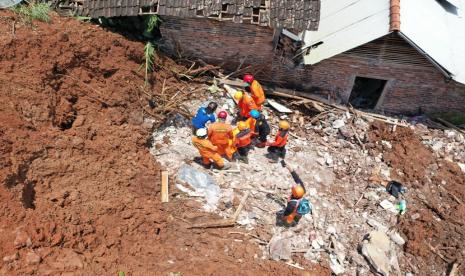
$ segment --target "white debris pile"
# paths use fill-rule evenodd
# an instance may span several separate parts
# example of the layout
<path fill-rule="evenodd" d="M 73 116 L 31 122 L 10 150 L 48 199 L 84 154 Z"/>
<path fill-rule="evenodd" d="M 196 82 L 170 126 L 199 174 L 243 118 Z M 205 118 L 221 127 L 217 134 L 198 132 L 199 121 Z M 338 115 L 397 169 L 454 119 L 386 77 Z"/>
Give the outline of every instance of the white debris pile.
<path fill-rule="evenodd" d="M 270 163 L 265 156 L 266 149 L 256 148 L 250 152 L 248 164 L 234 162 L 229 171 L 207 170 L 191 160 L 200 155 L 191 143 L 192 133 L 189 122 L 181 117 L 174 118 L 167 125 L 153 132 L 153 147 L 151 151 L 156 157 L 157 161 L 174 175 L 179 175 L 179 170 L 187 165 L 199 175 L 208 174 L 218 189 L 194 184 L 190 181 L 180 179 L 176 181 L 177 187 L 191 197 L 202 202 L 205 210 L 212 211 L 225 218 L 230 218 L 235 212 L 235 205 L 245 192 L 251 192 L 245 207 L 236 222 L 258 237 L 263 251 L 263 257 L 277 260 L 292 261 L 296 255 L 301 255 L 311 263 L 321 263 L 331 268 L 335 274 L 354 275 L 358 273 L 364 275 L 374 269 L 380 273 L 399 272 L 397 261 L 404 257 L 401 246 L 406 242 L 403 234 L 392 230 L 396 223 L 399 201 L 388 193 L 385 187 L 370 180 L 375 171 L 382 180 L 390 180 L 390 169 L 383 161 L 382 154 L 375 156 L 366 147 L 368 140 L 369 122 L 348 112 L 327 112 L 313 123 L 298 114 L 281 115 L 266 107 L 264 111 L 273 129 L 270 140 L 274 138 L 276 131 L 276 122 L 283 117 L 288 118 L 293 126 L 287 147 L 286 162 L 294 167 L 306 186 L 307 196 L 313 207 L 313 214 L 304 216 L 297 226 L 288 228 L 276 225 L 277 212 L 284 208 L 294 182 L 288 170 L 279 163 Z M 216 94 L 205 100 L 185 103 L 187 108 L 194 113 L 200 105 L 212 100 L 218 101 L 219 109 L 234 113 L 234 101 Z M 444 133 L 443 143 L 463 148 L 463 136 Z M 381 141 L 382 147 L 389 148 L 393 146 L 387 141 Z M 369 238 L 363 243 L 360 251 L 360 242 L 370 232 Z M 441 147 L 446 155 L 445 145 Z M 464 150 L 453 157 L 462 155 Z"/>

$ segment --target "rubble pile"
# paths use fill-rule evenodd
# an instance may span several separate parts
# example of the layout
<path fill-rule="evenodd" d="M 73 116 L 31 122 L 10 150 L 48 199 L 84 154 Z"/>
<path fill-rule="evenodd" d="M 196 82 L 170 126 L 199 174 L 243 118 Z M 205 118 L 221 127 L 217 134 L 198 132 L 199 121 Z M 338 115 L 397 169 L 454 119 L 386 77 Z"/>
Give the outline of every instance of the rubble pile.
<path fill-rule="evenodd" d="M 187 120 L 179 116 L 163 127 L 155 130 L 152 152 L 160 163 L 174 175 L 178 175 L 178 169 L 187 163 L 200 173 L 210 174 L 221 189 L 218 204 L 212 208 L 206 192 L 197 190 L 189 182 L 175 180 L 179 189 L 203 203 L 203 209 L 214 212 L 225 218 L 231 217 L 239 200 L 246 191 L 251 191 L 251 195 L 237 222 L 256 237 L 255 241 L 263 250 L 261 259 L 279 259 L 294 265 L 309 268 L 316 263 L 330 268 L 336 274 L 366 273 L 374 269 L 382 274 L 408 272 L 413 271 L 405 262 L 406 257 L 403 247 L 407 240 L 397 225 L 398 219 L 412 214 L 399 215 L 409 205 L 409 200 L 402 202 L 402 197 L 396 198 L 387 191 L 385 184 L 392 179 L 392 167 L 385 161 L 382 151 L 393 149 L 393 143 L 387 140 L 373 141 L 370 136 L 372 122 L 348 112 L 328 112 L 312 123 L 312 119 L 299 114 L 283 115 L 267 107 L 264 111 L 273 126 L 281 118 L 286 118 L 293 122 L 293 132 L 288 146 L 287 163 L 294 166 L 307 187 L 307 195 L 313 207 L 313 215 L 304 217 L 296 227 L 288 229 L 276 225 L 276 215 L 283 207 L 293 181 L 288 171 L 279 164 L 269 162 L 265 157 L 266 149 L 255 148 L 249 155 L 249 164 L 235 162 L 229 171 L 209 171 L 191 161 L 199 153 L 191 144 L 192 131 Z M 222 94 L 221 90 L 200 101 L 186 103 L 185 108 L 193 112 L 201 105 L 211 100 L 217 101 L 222 110 L 234 111 L 234 103 Z M 369 239 L 370 245 L 364 237 L 373 236 L 373 232 L 389 241 L 379 244 L 379 239 Z M 381 246 L 384 253 L 379 256 L 371 256 Z M 394 126 L 390 126 L 390 131 L 396 131 Z M 184 197 L 183 192 L 177 196 Z"/>

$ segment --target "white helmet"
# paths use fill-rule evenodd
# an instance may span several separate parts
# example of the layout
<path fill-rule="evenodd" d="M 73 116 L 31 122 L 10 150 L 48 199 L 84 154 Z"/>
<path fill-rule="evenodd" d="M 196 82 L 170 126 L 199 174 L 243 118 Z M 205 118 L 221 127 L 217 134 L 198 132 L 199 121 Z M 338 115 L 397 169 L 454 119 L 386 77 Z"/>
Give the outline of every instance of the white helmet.
<path fill-rule="evenodd" d="M 207 136 L 207 129 L 205 128 L 201 128 L 196 131 L 196 136 L 199 137 L 203 137 Z"/>

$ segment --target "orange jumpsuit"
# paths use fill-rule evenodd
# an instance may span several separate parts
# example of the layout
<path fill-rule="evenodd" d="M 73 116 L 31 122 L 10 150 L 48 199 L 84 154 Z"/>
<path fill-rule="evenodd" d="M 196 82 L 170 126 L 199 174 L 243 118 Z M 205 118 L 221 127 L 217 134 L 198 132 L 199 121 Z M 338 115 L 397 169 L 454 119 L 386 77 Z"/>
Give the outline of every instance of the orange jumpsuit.
<path fill-rule="evenodd" d="M 276 147 L 281 148 L 285 146 L 286 146 L 288 138 L 288 131 L 279 130 L 276 136 L 275 141 L 276 142 L 266 144 L 271 147 Z"/>
<path fill-rule="evenodd" d="M 257 133 L 255 132 L 257 120 L 251 117 L 250 117 L 245 121 L 248 127 L 251 131 L 252 132 L 252 136 L 256 136 Z"/>
<path fill-rule="evenodd" d="M 265 101 L 265 94 L 263 89 L 259 82 L 256 80 L 254 80 L 251 84 L 250 90 L 251 90 L 252 97 L 254 101 L 257 106 L 258 110 L 262 110 L 262 106 Z"/>
<path fill-rule="evenodd" d="M 246 93 L 244 93 L 242 99 L 238 102 L 238 106 L 240 110 L 240 116 L 245 118 L 249 118 L 250 116 L 250 111 L 255 109 L 256 111 L 258 108 L 253 98 Z"/>
<path fill-rule="evenodd" d="M 217 149 L 218 154 L 222 155 L 226 154 L 229 159 L 232 159 L 232 155 L 234 152 L 231 148 L 230 150 L 229 140 L 233 138 L 232 129 L 231 125 L 223 122 L 216 122 L 211 125 L 208 129 L 208 135 L 209 139 L 213 145 L 217 146 L 218 150 Z"/>
<path fill-rule="evenodd" d="M 208 165 L 212 162 L 209 160 L 213 160 L 219 168 L 225 167 L 224 166 L 224 162 L 221 156 L 217 152 L 218 148 L 211 143 L 208 139 L 202 139 L 195 136 L 191 139 L 193 144 L 199 151 L 199 152 L 202 157 L 202 161 L 204 165 Z"/>

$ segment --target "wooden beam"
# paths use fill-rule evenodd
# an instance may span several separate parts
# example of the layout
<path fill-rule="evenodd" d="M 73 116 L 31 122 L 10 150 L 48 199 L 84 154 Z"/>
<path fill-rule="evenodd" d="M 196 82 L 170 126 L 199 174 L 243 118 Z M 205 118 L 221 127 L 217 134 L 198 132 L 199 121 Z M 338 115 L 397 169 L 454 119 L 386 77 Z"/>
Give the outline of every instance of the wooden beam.
<path fill-rule="evenodd" d="M 161 199 L 162 203 L 166 203 L 169 202 L 169 175 L 168 171 L 162 171 L 161 176 L 161 180 L 162 184 L 161 189 Z"/>

